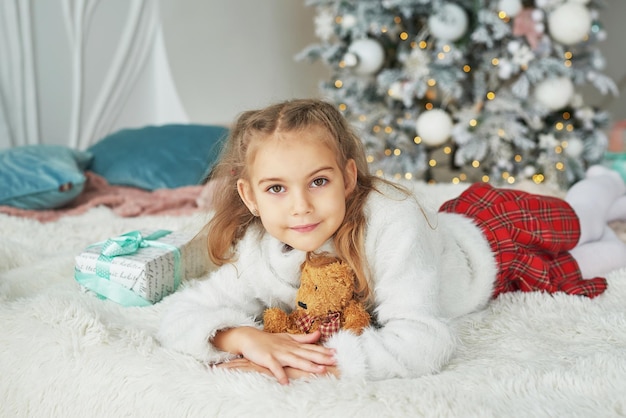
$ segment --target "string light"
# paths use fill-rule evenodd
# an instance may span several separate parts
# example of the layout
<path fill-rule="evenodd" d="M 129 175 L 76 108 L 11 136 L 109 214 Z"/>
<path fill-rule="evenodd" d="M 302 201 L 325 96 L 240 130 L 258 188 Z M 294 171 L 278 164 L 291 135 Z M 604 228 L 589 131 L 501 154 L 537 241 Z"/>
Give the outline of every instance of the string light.
<path fill-rule="evenodd" d="M 430 161 L 429 159 L 429 166 L 431 167 L 435 167 L 437 165 L 437 161 L 435 159 L 431 159 Z"/>
<path fill-rule="evenodd" d="M 342 87 L 343 86 L 343 82 L 340 80 L 336 80 L 334 84 L 337 89 L 338 87 L 338 89 Z"/>
<path fill-rule="evenodd" d="M 540 173 L 539 173 L 532 176 L 532 179 L 535 184 L 541 184 L 545 179 L 544 175 Z"/>
<path fill-rule="evenodd" d="M 565 165 L 561 162 L 557 162 L 555 165 L 556 169 L 560 171 L 563 171 L 565 169 Z"/>

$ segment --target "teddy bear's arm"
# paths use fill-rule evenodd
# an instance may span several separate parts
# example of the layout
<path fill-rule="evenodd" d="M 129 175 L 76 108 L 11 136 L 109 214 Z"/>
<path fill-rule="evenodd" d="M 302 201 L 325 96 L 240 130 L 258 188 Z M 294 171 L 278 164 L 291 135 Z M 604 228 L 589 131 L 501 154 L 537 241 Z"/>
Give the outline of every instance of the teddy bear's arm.
<path fill-rule="evenodd" d="M 347 329 L 352 331 L 358 335 L 360 335 L 364 328 L 370 325 L 370 321 L 371 319 L 369 313 L 365 309 L 362 304 L 355 301 L 350 301 L 346 306 L 343 312 L 344 318 L 343 329 Z"/>

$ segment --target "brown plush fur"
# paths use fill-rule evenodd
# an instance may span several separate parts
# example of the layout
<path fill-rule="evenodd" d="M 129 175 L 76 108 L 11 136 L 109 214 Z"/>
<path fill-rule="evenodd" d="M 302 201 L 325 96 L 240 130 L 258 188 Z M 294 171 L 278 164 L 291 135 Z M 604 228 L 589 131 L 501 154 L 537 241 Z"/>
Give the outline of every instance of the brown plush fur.
<path fill-rule="evenodd" d="M 264 313 L 264 326 L 266 331 L 274 333 L 288 332 L 296 334 L 302 332 L 297 325 L 298 319 L 306 315 L 313 317 L 318 317 L 339 311 L 341 328 L 350 330 L 358 335 L 362 332 L 363 328 L 370 324 L 370 316 L 362 304 L 356 301 L 354 297 L 354 272 L 344 263 L 334 258 L 327 256 L 318 256 L 303 263 L 300 286 L 297 293 L 295 309 L 289 314 L 278 308 L 268 308 Z M 318 329 L 320 320 L 315 320 L 308 334 Z"/>

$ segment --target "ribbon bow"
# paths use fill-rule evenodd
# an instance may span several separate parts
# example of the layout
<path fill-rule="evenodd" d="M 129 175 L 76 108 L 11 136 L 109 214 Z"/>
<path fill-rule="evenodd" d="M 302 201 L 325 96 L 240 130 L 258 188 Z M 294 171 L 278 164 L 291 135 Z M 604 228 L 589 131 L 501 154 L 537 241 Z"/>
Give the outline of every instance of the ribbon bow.
<path fill-rule="evenodd" d="M 140 231 L 132 231 L 119 236 L 110 238 L 102 244 L 101 253 L 96 264 L 96 274 L 101 278 L 109 279 L 111 262 L 113 258 L 122 255 L 128 255 L 137 252 L 140 248 L 144 248 L 149 246 L 153 246 L 169 248 L 173 246 L 156 242 L 155 241 L 172 232 L 165 230 L 159 230 L 143 238 Z"/>
<path fill-rule="evenodd" d="M 121 236 L 109 238 L 103 245 L 101 251 L 101 255 L 109 257 L 113 257 L 135 253 L 139 248 L 148 246 L 140 231 L 132 231 Z M 156 233 L 149 236 L 149 239 L 153 240 L 161 237 L 165 234 L 154 237 Z M 159 232 L 167 232 L 165 231 L 156 231 Z"/>
<path fill-rule="evenodd" d="M 333 334 L 339 330 L 341 326 L 341 312 L 331 312 L 325 315 L 315 316 L 310 315 L 307 313 L 297 319 L 296 324 L 299 330 L 304 333 L 309 333 L 315 324 L 318 323 L 321 334 L 321 340 L 323 341 L 327 339 Z"/>

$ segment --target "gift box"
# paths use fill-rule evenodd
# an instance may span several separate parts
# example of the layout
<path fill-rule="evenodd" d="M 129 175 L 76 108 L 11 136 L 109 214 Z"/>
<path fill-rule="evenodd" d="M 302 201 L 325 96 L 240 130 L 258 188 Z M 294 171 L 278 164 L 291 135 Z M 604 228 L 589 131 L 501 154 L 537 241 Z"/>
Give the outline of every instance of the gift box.
<path fill-rule="evenodd" d="M 209 263 L 205 237 L 187 231 L 149 230 L 133 231 L 89 246 L 75 258 L 75 279 L 84 289 L 93 292 L 101 298 L 111 300 L 125 306 L 145 306 L 156 303 L 176 290 L 182 281 L 188 278 L 199 277 L 209 269 Z"/>

